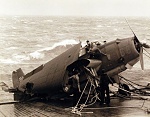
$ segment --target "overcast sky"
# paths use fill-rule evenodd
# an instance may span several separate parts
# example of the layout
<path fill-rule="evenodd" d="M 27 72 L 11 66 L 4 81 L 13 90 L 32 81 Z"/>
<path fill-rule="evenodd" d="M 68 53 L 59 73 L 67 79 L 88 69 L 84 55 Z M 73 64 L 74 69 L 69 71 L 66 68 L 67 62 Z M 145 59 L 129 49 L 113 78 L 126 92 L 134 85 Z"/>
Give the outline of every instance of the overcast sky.
<path fill-rule="evenodd" d="M 57 15 L 70 16 L 150 16 L 150 0 L 0 0 L 0 15 L 46 15 L 50 16 L 53 15 L 59 16 Z"/>

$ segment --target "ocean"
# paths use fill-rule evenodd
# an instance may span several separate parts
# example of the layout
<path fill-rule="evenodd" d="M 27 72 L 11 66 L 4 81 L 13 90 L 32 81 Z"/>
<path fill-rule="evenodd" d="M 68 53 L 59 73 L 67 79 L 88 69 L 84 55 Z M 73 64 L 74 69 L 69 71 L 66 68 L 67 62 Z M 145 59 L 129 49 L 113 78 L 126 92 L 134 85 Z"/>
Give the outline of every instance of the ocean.
<path fill-rule="evenodd" d="M 8 16 L 2 17 L 1 15 L 0 20 L 0 82 L 4 82 L 10 86 L 12 86 L 12 82 L 11 75 L 13 71 L 21 67 L 25 74 L 29 72 L 35 68 L 47 62 L 53 58 L 60 54 L 66 50 L 71 46 L 81 41 L 83 46 L 84 44 L 85 46 L 86 40 L 93 41 L 98 41 L 102 43 L 106 40 L 108 42 L 119 38 L 120 39 L 134 36 L 132 30 L 133 30 L 136 35 L 141 42 L 145 42 L 150 45 L 150 18 L 146 17 L 125 17 L 127 18 L 121 17 L 67 17 L 45 16 Z M 134 66 L 132 70 L 126 70 L 129 72 L 122 73 L 126 76 L 131 77 L 135 82 L 141 80 L 141 84 L 145 84 L 150 82 L 149 74 L 150 76 L 150 58 L 144 55 L 144 61 L 145 71 L 142 71 L 139 62 Z M 4 100 L 0 99 L 0 101 L 6 101 L 11 98 L 7 98 Z M 146 49 L 147 52 L 150 53 L 150 49 Z M 128 23 L 130 26 L 129 28 Z"/>
<path fill-rule="evenodd" d="M 39 17 L 30 16 L 32 17 L 15 16 L 9 17 L 0 17 L 0 62 L 1 66 L 0 67 L 0 74 L 10 74 L 11 72 L 21 66 L 25 72 L 25 73 L 33 69 L 35 66 L 50 60 L 61 53 L 67 49 L 66 45 L 78 43 L 80 41 L 84 43 L 86 40 L 93 41 L 97 40 L 103 43 L 103 41 L 110 41 L 119 38 L 133 37 L 133 34 L 128 25 L 129 24 L 132 29 L 139 39 L 140 41 L 150 43 L 150 18 L 133 17 L 127 18 L 128 24 L 124 18 L 114 17 L 47 17 Z M 146 62 L 150 58 L 145 57 L 144 56 Z M 150 66 L 146 64 L 146 69 L 150 67 Z"/>

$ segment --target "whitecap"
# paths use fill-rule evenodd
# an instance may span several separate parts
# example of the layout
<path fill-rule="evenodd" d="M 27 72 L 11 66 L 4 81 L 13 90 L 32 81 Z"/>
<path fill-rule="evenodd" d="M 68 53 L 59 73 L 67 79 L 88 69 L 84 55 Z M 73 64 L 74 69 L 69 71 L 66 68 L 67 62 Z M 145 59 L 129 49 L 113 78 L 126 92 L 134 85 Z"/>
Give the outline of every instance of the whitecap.
<path fill-rule="evenodd" d="M 0 63 L 11 64 L 18 64 L 20 62 L 16 61 L 15 61 L 11 59 L 0 59 Z"/>
<path fill-rule="evenodd" d="M 53 45 L 55 46 L 64 45 L 65 46 L 66 45 L 70 45 L 77 44 L 79 42 L 75 40 L 71 40 L 67 39 L 69 40 L 64 40 Z"/>
<path fill-rule="evenodd" d="M 57 33 L 56 35 L 60 36 L 64 36 L 66 34 L 62 33 Z"/>
<path fill-rule="evenodd" d="M 104 27 L 101 25 L 97 25 L 97 27 Z"/>
<path fill-rule="evenodd" d="M 112 29 L 115 31 L 118 31 L 118 29 L 116 28 Z"/>
<path fill-rule="evenodd" d="M 55 43 L 53 46 L 44 48 L 33 52 L 28 54 L 29 55 L 21 55 L 15 54 L 14 53 L 13 58 L 17 59 L 17 61 L 29 60 L 42 59 L 46 56 L 44 55 L 47 54 L 47 50 L 49 52 L 51 50 L 53 50 L 57 48 L 58 47 L 66 47 L 68 45 L 73 45 L 79 43 L 78 41 L 71 39 L 73 40 L 68 40 L 70 39 L 66 40 L 65 40 Z"/>
<path fill-rule="evenodd" d="M 13 56 L 12 54 L 13 58 L 17 60 L 17 61 L 30 60 L 30 58 L 28 56 L 24 55 L 13 54 Z"/>
<path fill-rule="evenodd" d="M 46 22 L 51 22 L 52 24 L 53 20 L 46 20 Z"/>
<path fill-rule="evenodd" d="M 5 50 L 14 50 L 18 48 L 19 47 L 7 47 L 9 48 L 5 48 Z"/>
<path fill-rule="evenodd" d="M 75 40 L 71 40 L 67 39 L 69 40 L 64 40 L 54 44 L 52 47 L 47 47 L 43 49 L 39 50 L 38 51 L 38 52 L 51 50 L 59 46 L 73 45 L 78 43 L 79 42 Z"/>
<path fill-rule="evenodd" d="M 27 56 L 26 57 L 22 56 L 16 56 L 20 59 L 24 58 L 25 61 L 25 58 L 29 60 L 38 59 L 42 59 L 46 56 L 45 55 L 47 52 L 44 51 L 49 51 L 54 49 L 58 47 L 64 46 L 64 47 L 68 45 L 73 45 L 79 43 L 77 41 L 72 39 L 73 40 L 68 40 L 70 39 L 66 40 L 65 40 L 55 43 L 53 46 L 44 48 L 33 52 L 31 53 Z"/>
<path fill-rule="evenodd" d="M 42 47 L 42 45 L 38 44 L 34 46 L 38 47 Z"/>
<path fill-rule="evenodd" d="M 34 52 L 29 54 L 32 60 L 33 59 L 40 59 L 44 58 L 44 54 L 41 53 L 37 51 Z"/>

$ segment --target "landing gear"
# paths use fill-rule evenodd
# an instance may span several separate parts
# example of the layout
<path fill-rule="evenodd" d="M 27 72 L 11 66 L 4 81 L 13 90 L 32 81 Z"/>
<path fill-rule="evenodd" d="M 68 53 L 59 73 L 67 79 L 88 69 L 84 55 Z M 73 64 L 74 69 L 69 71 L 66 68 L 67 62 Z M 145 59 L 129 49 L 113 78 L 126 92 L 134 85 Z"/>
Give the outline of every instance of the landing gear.
<path fill-rule="evenodd" d="M 126 96 L 130 96 L 132 94 L 128 91 L 130 91 L 130 89 L 128 85 L 126 84 L 121 84 L 120 83 L 119 88 L 118 90 L 119 94 Z"/>

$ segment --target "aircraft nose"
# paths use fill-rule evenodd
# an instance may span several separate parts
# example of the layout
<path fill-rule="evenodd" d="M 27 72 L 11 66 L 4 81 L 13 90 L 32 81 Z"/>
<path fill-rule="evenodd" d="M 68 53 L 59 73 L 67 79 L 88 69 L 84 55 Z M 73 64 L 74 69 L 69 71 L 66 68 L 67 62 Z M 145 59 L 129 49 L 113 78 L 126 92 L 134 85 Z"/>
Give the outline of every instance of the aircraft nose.
<path fill-rule="evenodd" d="M 150 45 L 149 45 L 145 43 L 140 42 L 136 36 L 135 34 L 134 37 L 134 42 L 136 49 L 139 53 L 140 62 L 141 66 L 141 69 L 144 70 L 144 64 L 143 53 L 143 49 L 146 48 L 150 48 Z"/>

